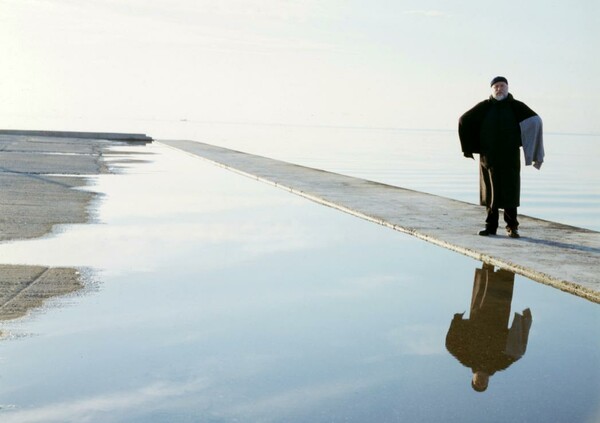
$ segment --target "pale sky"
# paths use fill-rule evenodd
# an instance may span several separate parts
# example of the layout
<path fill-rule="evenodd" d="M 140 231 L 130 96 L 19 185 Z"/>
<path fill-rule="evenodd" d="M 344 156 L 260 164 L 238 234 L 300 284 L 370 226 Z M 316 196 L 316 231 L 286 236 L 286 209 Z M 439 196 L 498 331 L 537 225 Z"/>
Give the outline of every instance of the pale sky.
<path fill-rule="evenodd" d="M 454 129 L 459 115 L 489 94 L 489 80 L 496 75 L 507 76 L 512 94 L 541 114 L 547 132 L 600 133 L 600 3 L 596 0 L 464 1 L 345 0 L 0 0 L 0 128 L 28 125 L 26 129 L 36 129 L 40 118 L 61 118 L 66 126 L 78 119 L 154 119 L 410 128 Z"/>

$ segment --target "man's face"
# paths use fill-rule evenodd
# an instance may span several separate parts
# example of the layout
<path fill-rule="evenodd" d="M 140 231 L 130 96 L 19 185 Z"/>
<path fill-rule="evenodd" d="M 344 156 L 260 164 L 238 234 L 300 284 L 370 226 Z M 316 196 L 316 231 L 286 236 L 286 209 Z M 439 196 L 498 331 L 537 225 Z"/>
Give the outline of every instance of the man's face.
<path fill-rule="evenodd" d="M 491 89 L 492 91 L 492 96 L 497 100 L 501 100 L 505 98 L 508 94 L 508 84 L 502 81 L 501 81 L 492 85 Z"/>
<path fill-rule="evenodd" d="M 479 391 L 484 391 L 487 389 L 489 382 L 489 375 L 486 373 L 482 371 L 478 371 L 473 374 L 472 383 L 473 386 Z"/>

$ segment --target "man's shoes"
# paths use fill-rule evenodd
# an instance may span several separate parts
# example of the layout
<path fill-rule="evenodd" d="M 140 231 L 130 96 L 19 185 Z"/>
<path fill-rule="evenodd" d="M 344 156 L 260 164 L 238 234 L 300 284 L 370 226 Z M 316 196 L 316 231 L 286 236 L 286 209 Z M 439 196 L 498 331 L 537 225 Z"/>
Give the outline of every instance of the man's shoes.
<path fill-rule="evenodd" d="M 494 230 L 486 228 L 480 231 L 479 231 L 478 235 L 483 236 L 497 235 L 496 234 L 496 230 Z"/>
<path fill-rule="evenodd" d="M 512 228 L 508 227 L 506 228 L 508 236 L 512 238 L 520 238 L 520 236 L 517 228 Z"/>

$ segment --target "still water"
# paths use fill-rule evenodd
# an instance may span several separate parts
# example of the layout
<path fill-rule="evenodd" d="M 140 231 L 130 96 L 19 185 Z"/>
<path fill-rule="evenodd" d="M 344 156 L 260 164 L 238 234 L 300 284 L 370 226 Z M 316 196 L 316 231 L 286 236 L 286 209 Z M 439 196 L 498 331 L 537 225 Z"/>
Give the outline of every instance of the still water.
<path fill-rule="evenodd" d="M 0 244 L 1 263 L 86 268 L 86 287 L 79 294 L 55 299 L 23 319 L 0 322 L 0 422 L 13 422 L 600 422 L 600 309 L 598 305 L 384 228 L 229 172 L 156 143 L 143 150 L 155 153 L 125 167 L 121 174 L 96 176 L 91 189 L 105 194 L 96 205 L 98 223 L 62 228 L 57 235 L 38 240 Z M 284 160 L 475 202 L 477 190 L 476 165 L 460 156 L 454 134 L 447 132 L 192 124 L 158 127 L 144 131 L 156 137 L 195 139 Z M 598 137 L 550 135 L 546 138 L 548 157 L 541 171 L 523 168 L 523 213 L 598 230 L 599 204 L 597 154 Z"/>

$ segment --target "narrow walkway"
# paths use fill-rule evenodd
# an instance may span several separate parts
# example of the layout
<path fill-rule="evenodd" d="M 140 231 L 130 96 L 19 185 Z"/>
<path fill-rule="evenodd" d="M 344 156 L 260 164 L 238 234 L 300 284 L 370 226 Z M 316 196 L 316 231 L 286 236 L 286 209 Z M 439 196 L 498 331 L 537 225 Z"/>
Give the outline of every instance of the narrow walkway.
<path fill-rule="evenodd" d="M 477 236 L 476 232 L 481 224 L 482 208 L 476 205 L 420 192 L 288 163 L 193 141 L 162 140 L 164 144 L 202 158 L 235 172 L 276 186 L 314 201 L 408 234 L 475 259 L 492 264 L 534 280 L 600 303 L 600 233 L 589 230 L 519 215 L 522 235 L 521 239 L 512 239 L 503 234 L 492 237 Z"/>

